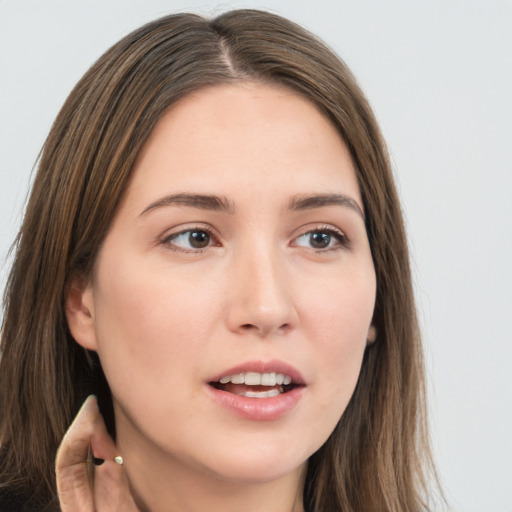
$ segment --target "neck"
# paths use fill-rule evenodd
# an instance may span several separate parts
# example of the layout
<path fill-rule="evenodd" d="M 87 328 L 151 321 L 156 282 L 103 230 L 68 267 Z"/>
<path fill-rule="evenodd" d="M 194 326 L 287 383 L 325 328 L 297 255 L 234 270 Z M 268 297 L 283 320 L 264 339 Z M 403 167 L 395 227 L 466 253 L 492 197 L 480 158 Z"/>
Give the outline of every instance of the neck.
<path fill-rule="evenodd" d="M 229 484 L 220 480 L 216 482 L 210 478 L 198 478 L 196 474 L 192 479 L 181 472 L 178 479 L 158 483 L 143 481 L 129 477 L 132 487 L 135 500 L 141 512 L 203 512 L 207 510 L 211 512 L 238 512 L 242 510 L 246 512 L 303 512 L 302 495 L 302 489 L 297 487 L 296 482 L 281 480 L 255 485 Z M 159 489 L 155 493 L 154 486 L 158 485 Z"/>
<path fill-rule="evenodd" d="M 305 470 L 301 468 L 292 473 L 271 481 L 258 483 L 232 482 L 200 471 L 194 468 L 183 467 L 181 463 L 170 463 L 163 471 L 160 464 L 156 473 L 143 467 L 136 468 L 126 467 L 130 483 L 137 504 L 141 512 L 203 512 L 207 510 L 211 512 L 273 512 L 303 512 L 302 493 Z"/>
<path fill-rule="evenodd" d="M 158 448 L 148 443 L 133 442 L 133 438 L 124 442 L 118 437 L 118 445 L 125 461 L 125 468 L 136 503 L 141 512 L 221 512 L 303 512 L 303 492 L 307 462 L 285 474 L 269 480 L 234 479 L 219 475 L 212 471 L 176 456 L 164 453 Z"/>

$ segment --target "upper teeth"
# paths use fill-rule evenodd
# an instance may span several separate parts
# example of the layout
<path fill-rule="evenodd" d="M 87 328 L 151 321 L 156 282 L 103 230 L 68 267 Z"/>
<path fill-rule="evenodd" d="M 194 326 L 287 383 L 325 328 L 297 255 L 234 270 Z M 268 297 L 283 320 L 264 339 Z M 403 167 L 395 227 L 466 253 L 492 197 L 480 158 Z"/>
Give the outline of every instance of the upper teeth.
<path fill-rule="evenodd" d="M 220 379 L 220 383 L 225 384 L 230 382 L 234 384 L 243 384 L 251 386 L 254 385 L 273 386 L 278 385 L 287 385 L 292 382 L 292 378 L 289 376 L 284 374 L 272 372 L 273 373 L 244 372 L 225 376 Z"/>

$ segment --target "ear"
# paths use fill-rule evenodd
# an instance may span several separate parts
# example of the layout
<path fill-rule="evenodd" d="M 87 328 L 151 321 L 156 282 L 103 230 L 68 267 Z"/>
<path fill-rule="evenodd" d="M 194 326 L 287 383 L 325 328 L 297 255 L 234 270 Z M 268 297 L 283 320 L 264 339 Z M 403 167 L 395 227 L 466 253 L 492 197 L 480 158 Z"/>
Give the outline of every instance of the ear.
<path fill-rule="evenodd" d="M 371 324 L 368 331 L 367 338 L 367 346 L 373 344 L 375 341 L 377 337 L 377 331 L 376 327 L 372 324 Z"/>
<path fill-rule="evenodd" d="M 95 323 L 94 302 L 92 284 L 82 279 L 74 279 L 69 290 L 66 300 L 66 316 L 69 328 L 72 335 L 76 342 L 87 349 L 97 351 L 97 346 L 96 327 Z"/>

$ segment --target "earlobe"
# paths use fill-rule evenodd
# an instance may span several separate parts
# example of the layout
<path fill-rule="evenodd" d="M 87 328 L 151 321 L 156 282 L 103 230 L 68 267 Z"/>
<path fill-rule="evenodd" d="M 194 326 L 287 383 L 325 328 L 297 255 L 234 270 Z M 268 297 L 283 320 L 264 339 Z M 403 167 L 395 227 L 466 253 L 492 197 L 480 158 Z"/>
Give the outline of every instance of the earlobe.
<path fill-rule="evenodd" d="M 376 327 L 372 324 L 369 328 L 367 336 L 367 345 L 370 345 L 375 342 L 375 341 L 377 337 L 377 331 Z"/>
<path fill-rule="evenodd" d="M 77 343 L 87 349 L 97 351 L 97 344 L 95 324 L 94 305 L 92 286 L 90 283 L 85 283 L 81 280 L 74 280 L 69 290 L 66 300 L 66 316 L 70 332 Z"/>

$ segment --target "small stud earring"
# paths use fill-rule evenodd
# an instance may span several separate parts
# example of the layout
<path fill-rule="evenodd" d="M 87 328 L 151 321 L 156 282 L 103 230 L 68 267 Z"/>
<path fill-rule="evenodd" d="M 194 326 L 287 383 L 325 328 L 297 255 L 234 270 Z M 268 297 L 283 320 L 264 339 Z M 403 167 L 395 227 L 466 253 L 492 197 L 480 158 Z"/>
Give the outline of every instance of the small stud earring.
<path fill-rule="evenodd" d="M 370 344 L 374 342 L 375 342 L 377 335 L 377 330 L 375 326 L 373 325 L 371 325 L 368 331 L 367 338 L 367 343 Z"/>
<path fill-rule="evenodd" d="M 124 461 L 122 457 L 121 456 L 118 456 L 114 457 L 113 461 L 117 464 L 119 465 L 123 465 L 124 463 Z"/>

